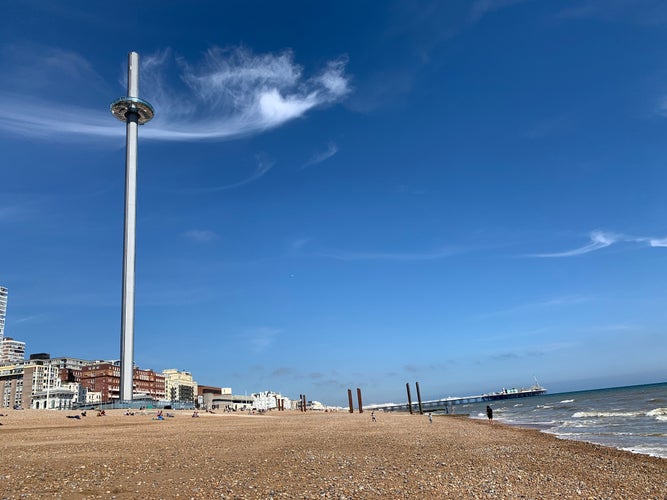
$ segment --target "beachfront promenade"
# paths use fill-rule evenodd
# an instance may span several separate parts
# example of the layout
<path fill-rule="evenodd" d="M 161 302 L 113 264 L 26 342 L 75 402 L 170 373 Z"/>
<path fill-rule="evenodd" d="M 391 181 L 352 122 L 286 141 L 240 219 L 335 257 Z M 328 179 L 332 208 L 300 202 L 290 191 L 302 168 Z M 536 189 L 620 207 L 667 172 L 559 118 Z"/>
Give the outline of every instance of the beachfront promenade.
<path fill-rule="evenodd" d="M 571 441 L 564 441 L 540 432 L 453 416 L 428 417 L 401 413 L 378 413 L 374 423 L 369 414 L 276 412 L 260 415 L 201 414 L 201 418 L 192 418 L 190 412 L 176 412 L 174 419 L 154 420 L 155 414 L 145 412 L 126 417 L 121 410 L 110 411 L 106 417 L 65 418 L 69 411 L 11 411 L 0 419 L 0 498 L 114 498 L 118 499 L 219 498 L 579 498 L 662 499 L 667 498 L 667 460 Z"/>

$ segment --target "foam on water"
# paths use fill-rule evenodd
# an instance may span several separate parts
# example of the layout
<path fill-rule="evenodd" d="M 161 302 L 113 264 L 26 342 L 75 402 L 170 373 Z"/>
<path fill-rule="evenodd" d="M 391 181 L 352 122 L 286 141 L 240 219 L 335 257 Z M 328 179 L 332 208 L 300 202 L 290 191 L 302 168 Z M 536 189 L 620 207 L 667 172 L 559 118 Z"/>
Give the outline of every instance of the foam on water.
<path fill-rule="evenodd" d="M 642 415 L 642 413 L 634 412 L 616 412 L 610 411 L 606 412 L 600 411 L 596 411 L 588 412 L 584 411 L 582 412 L 577 412 L 572 415 L 573 418 L 579 418 L 596 417 L 600 418 L 609 417 L 633 417 L 637 416 Z"/>
<path fill-rule="evenodd" d="M 667 384 L 648 385 L 538 396 L 523 399 L 519 404 L 511 400 L 500 400 L 489 403 L 478 403 L 464 405 L 466 411 L 474 418 L 486 419 L 485 405 L 490 404 L 497 420 L 513 425 L 536 428 L 564 439 L 584 441 L 633 452 L 667 458 L 667 408 L 664 404 L 667 399 Z"/>

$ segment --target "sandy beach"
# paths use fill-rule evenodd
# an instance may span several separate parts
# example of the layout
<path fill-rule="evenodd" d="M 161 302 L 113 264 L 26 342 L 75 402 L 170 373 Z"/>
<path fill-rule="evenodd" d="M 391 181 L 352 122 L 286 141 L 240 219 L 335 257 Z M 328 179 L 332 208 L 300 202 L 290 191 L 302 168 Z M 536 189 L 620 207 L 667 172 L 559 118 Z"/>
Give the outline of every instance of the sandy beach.
<path fill-rule="evenodd" d="M 667 460 L 576 442 L 564 441 L 537 431 L 451 416 L 434 417 L 431 424 L 425 415 L 379 414 L 373 423 L 370 414 L 276 412 L 263 415 L 205 414 L 193 419 L 190 412 L 173 412 L 176 417 L 154 421 L 155 412 L 139 412 L 130 417 L 117 410 L 98 418 L 93 411 L 80 420 L 65 418 L 76 412 L 3 411 L 0 429 L 0 499 L 37 498 L 195 498 L 506 498 L 667 499 Z"/>

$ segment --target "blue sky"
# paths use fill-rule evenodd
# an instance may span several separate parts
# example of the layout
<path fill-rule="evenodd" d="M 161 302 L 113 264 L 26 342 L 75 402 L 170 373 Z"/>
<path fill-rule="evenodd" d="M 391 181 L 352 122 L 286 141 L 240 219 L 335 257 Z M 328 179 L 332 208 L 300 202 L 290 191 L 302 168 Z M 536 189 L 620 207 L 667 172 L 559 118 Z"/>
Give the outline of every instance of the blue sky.
<path fill-rule="evenodd" d="M 425 400 L 531 384 L 535 375 L 551 392 L 666 381 L 667 269 L 667 5 L 658 1 L 477 1 L 305 2 L 60 2 L 30 1 L 7 4 L 0 22 L 0 284 L 9 287 L 6 335 L 27 342 L 27 351 L 91 359 L 119 357 L 125 151 L 124 126 L 109 114 L 109 103 L 126 93 L 127 52 L 135 49 L 141 56 L 140 95 L 154 105 L 157 117 L 139 130 L 135 360 L 141 368 L 190 370 L 200 384 L 230 387 L 237 393 L 271 389 L 295 398 L 301 393 L 330 404 L 346 404 L 348 388 L 361 388 L 367 403 L 405 400 L 405 383 L 419 381 Z"/>

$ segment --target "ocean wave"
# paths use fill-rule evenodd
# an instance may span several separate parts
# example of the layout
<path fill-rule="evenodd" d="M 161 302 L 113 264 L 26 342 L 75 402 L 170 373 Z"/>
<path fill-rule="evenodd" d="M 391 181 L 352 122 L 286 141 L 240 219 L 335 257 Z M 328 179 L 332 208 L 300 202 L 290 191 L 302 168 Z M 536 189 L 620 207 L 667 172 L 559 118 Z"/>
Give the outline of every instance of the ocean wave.
<path fill-rule="evenodd" d="M 654 417 L 652 416 L 658 417 L 663 416 L 667 416 L 667 408 L 657 408 L 655 409 L 650 411 L 646 413 L 647 416 Z"/>
<path fill-rule="evenodd" d="M 663 447 L 636 445 L 638 446 L 619 448 L 636 454 L 644 454 L 656 457 L 667 458 L 667 448 Z"/>
<path fill-rule="evenodd" d="M 566 399 L 568 400 L 563 400 L 559 402 L 561 403 L 571 403 L 575 401 L 574 399 Z"/>
<path fill-rule="evenodd" d="M 580 411 L 582 412 L 577 412 L 572 415 L 572 418 L 587 418 L 620 417 L 634 417 L 644 415 L 640 412 L 621 412 L 607 411 L 609 412 L 601 411 Z"/>

